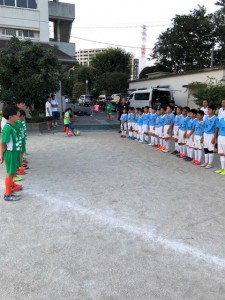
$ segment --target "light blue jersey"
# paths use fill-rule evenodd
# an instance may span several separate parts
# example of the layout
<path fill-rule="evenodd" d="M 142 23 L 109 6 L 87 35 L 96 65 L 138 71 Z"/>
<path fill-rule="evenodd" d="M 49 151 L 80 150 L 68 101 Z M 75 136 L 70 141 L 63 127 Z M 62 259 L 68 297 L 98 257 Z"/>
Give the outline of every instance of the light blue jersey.
<path fill-rule="evenodd" d="M 138 126 L 142 126 L 143 124 L 143 115 L 139 115 L 138 118 L 138 123 L 137 121 L 138 125 Z"/>
<path fill-rule="evenodd" d="M 225 136 L 225 118 L 221 118 L 218 125 L 219 131 L 219 136 Z"/>
<path fill-rule="evenodd" d="M 151 112 L 149 115 L 149 124 L 150 126 L 154 126 L 155 124 L 155 122 L 157 117 L 157 113 L 152 114 Z"/>
<path fill-rule="evenodd" d="M 197 118 L 193 119 L 189 119 L 187 123 L 187 130 L 191 131 L 194 130 L 197 122 Z"/>
<path fill-rule="evenodd" d="M 179 123 L 182 116 L 183 115 L 176 115 L 174 119 L 174 126 L 179 127 Z"/>
<path fill-rule="evenodd" d="M 130 122 L 133 123 L 135 122 L 135 114 L 131 113 L 130 116 Z"/>
<path fill-rule="evenodd" d="M 201 136 L 203 136 L 204 130 L 204 126 L 205 122 L 203 120 L 201 121 L 197 120 L 195 127 L 194 135 Z"/>
<path fill-rule="evenodd" d="M 207 116 L 205 120 L 204 133 L 211 134 L 215 133 L 216 128 L 218 128 L 219 121 L 218 116 L 217 118 L 214 114 L 214 116 L 210 117 Z"/>
<path fill-rule="evenodd" d="M 175 117 L 173 113 L 169 114 L 166 114 L 164 120 L 164 125 L 170 125 L 174 123 L 174 119 Z"/>
<path fill-rule="evenodd" d="M 139 115 L 138 114 L 134 114 L 134 123 L 137 124 L 138 123 L 138 119 Z"/>
<path fill-rule="evenodd" d="M 128 119 L 127 119 L 130 124 L 131 121 L 131 113 L 128 113 Z"/>
<path fill-rule="evenodd" d="M 127 122 L 128 118 L 128 115 L 126 114 L 122 114 L 120 118 L 120 121 L 123 122 Z"/>
<path fill-rule="evenodd" d="M 143 125 L 148 125 L 149 123 L 149 113 L 145 113 L 141 116 L 143 116 Z"/>
<path fill-rule="evenodd" d="M 190 118 L 191 117 L 186 116 L 184 119 L 183 114 L 180 119 L 179 125 L 179 129 L 183 131 L 186 131 L 187 129 L 187 124 Z"/>
<path fill-rule="evenodd" d="M 159 127 L 165 126 L 164 125 L 165 116 L 167 115 L 163 114 L 165 115 L 161 115 L 159 118 L 159 125 L 158 123 Z"/>
<path fill-rule="evenodd" d="M 155 121 L 155 128 L 159 128 L 160 126 L 159 127 L 159 122 L 160 116 L 158 114 Z"/>

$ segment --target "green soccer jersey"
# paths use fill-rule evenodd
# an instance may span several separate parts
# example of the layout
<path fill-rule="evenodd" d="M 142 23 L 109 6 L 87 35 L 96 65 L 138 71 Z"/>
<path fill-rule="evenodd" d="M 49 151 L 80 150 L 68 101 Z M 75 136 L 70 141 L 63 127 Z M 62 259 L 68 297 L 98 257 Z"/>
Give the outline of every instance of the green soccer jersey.
<path fill-rule="evenodd" d="M 9 151 L 16 151 L 16 152 L 21 150 L 21 144 L 19 140 L 18 134 L 16 128 L 12 125 L 16 124 L 11 125 L 7 123 L 4 127 L 2 133 L 2 142 L 5 143 L 6 143 L 7 149 Z"/>
<path fill-rule="evenodd" d="M 110 103 L 106 103 L 105 109 L 107 114 L 111 114 L 112 112 L 112 103 L 108 102 Z"/>
<path fill-rule="evenodd" d="M 28 139 L 27 138 L 27 130 L 26 121 L 24 120 L 19 121 L 22 123 L 23 131 L 22 138 Z"/>

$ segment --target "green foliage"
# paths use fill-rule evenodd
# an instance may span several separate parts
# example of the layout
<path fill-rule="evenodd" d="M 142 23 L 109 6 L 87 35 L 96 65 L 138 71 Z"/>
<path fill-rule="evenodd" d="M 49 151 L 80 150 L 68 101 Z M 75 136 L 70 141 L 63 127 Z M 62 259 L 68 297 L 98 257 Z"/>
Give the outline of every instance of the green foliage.
<path fill-rule="evenodd" d="M 200 106 L 202 105 L 202 100 L 207 99 L 209 103 L 210 104 L 214 104 L 218 107 L 220 107 L 222 98 L 223 99 L 225 99 L 225 87 L 223 81 L 217 81 L 216 79 L 212 78 L 208 78 L 208 79 L 205 83 L 197 82 L 193 82 L 189 84 L 187 89 L 189 94 L 195 97 L 195 103 Z"/>
<path fill-rule="evenodd" d="M 1 101 L 6 102 L 14 98 L 16 98 L 24 101 L 30 109 L 32 115 L 37 114 L 43 109 L 46 97 L 49 93 L 58 91 L 60 87 L 61 71 L 57 56 L 55 54 L 53 49 L 47 49 L 38 43 L 33 43 L 30 41 L 20 41 L 16 38 L 12 38 L 4 49 L 0 49 L 0 83 L 1 89 L 0 93 Z"/>
<path fill-rule="evenodd" d="M 72 94 L 72 98 L 75 102 L 78 101 L 78 100 L 80 96 L 80 95 L 85 94 L 85 91 L 86 87 L 85 83 L 81 82 L 76 82 L 73 87 Z"/>
<path fill-rule="evenodd" d="M 175 72 L 181 72 L 185 71 L 205 68 L 210 66 L 211 56 L 211 52 L 216 41 L 215 32 L 215 27 L 212 14 L 206 14 L 206 8 L 199 6 L 197 10 L 196 8 L 187 15 L 176 15 L 173 20 L 173 25 L 160 35 L 157 42 L 154 47 L 152 54 L 152 58 L 157 60 L 157 63 L 165 66 L 169 70 Z"/>
<path fill-rule="evenodd" d="M 153 66 L 146 67 L 141 71 L 139 75 L 139 79 L 143 79 L 147 78 L 147 74 L 158 72 L 168 72 L 172 71 L 165 66 L 160 64 L 157 64 Z"/>

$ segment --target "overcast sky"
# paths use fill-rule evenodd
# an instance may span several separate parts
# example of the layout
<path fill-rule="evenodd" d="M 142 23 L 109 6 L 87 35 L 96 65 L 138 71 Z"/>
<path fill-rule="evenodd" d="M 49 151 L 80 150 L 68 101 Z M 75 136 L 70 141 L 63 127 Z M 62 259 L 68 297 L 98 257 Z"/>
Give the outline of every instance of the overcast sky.
<path fill-rule="evenodd" d="M 133 53 L 139 59 L 141 55 L 141 27 L 143 24 L 147 25 L 147 33 L 146 48 L 148 48 L 145 55 L 149 56 L 152 47 L 153 47 L 159 34 L 165 30 L 171 22 L 171 19 L 177 14 L 187 14 L 199 5 L 204 5 L 209 13 L 219 9 L 214 4 L 217 0 L 190 0 L 186 1 L 176 0 L 140 0 L 136 1 L 124 0 L 115 0 L 111 1 L 103 0 L 61 0 L 59 1 L 75 4 L 75 20 L 73 23 L 71 42 L 75 42 L 77 50 L 83 49 L 102 48 L 108 47 L 112 44 L 126 46 L 121 48 Z M 105 27 L 121 27 L 119 28 L 103 28 Z M 104 44 L 96 43 L 91 41 L 106 43 Z M 90 41 L 81 40 L 86 39 Z"/>

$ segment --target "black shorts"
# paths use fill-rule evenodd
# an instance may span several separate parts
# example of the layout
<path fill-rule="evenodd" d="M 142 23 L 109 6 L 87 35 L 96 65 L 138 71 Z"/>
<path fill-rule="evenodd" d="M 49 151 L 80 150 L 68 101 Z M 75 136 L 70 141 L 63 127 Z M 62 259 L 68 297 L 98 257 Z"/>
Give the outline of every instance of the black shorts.
<path fill-rule="evenodd" d="M 52 116 L 47 116 L 46 119 L 46 121 L 52 121 L 53 117 L 52 119 Z"/>
<path fill-rule="evenodd" d="M 70 128 L 69 124 L 64 124 L 64 128 Z"/>

